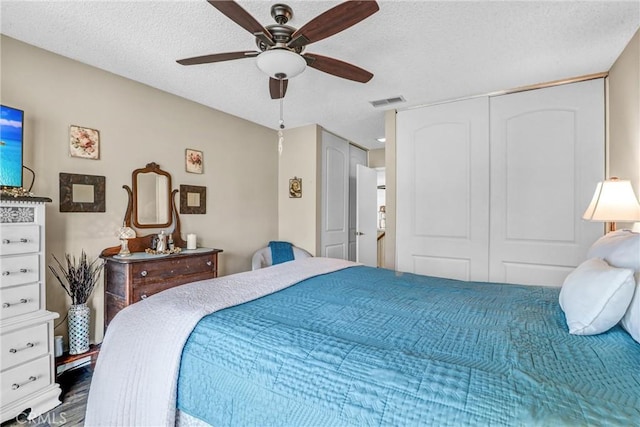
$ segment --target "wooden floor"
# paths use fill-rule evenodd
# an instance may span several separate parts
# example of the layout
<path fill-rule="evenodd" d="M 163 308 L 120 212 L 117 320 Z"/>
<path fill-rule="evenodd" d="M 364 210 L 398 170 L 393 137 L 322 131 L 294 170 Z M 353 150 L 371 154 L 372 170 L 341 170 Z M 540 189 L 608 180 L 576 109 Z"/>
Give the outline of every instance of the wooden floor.
<path fill-rule="evenodd" d="M 64 373 L 58 377 L 56 382 L 61 386 L 62 392 L 60 398 L 63 403 L 52 410 L 30 421 L 26 420 L 26 413 L 13 420 L 9 420 L 1 424 L 1 427 L 48 427 L 71 426 L 80 426 L 84 425 L 85 412 L 88 393 L 91 381 L 92 371 L 91 366 L 87 366 L 71 370 Z"/>

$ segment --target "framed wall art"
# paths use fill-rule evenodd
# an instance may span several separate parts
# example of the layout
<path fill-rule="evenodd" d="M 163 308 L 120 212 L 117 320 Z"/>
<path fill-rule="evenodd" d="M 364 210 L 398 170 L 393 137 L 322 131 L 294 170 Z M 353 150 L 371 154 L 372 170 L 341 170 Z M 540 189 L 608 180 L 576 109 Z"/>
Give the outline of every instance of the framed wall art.
<path fill-rule="evenodd" d="M 106 212 L 105 193 L 105 184 L 106 178 L 102 176 L 83 175 L 79 174 L 59 173 L 60 212 Z"/>
<path fill-rule="evenodd" d="M 302 179 L 300 178 L 295 177 L 289 180 L 289 198 L 301 198 L 302 196 Z"/>
<path fill-rule="evenodd" d="M 180 185 L 180 214 L 206 214 L 206 187 L 202 186 Z"/>
<path fill-rule="evenodd" d="M 100 135 L 98 130 L 83 127 L 74 125 L 71 125 L 69 132 L 69 152 L 71 157 L 76 157 L 88 159 L 97 160 L 100 158 Z"/>
<path fill-rule="evenodd" d="M 186 149 L 185 157 L 186 167 L 186 171 L 190 173 L 203 174 L 203 152 L 201 151 L 190 149 Z"/>

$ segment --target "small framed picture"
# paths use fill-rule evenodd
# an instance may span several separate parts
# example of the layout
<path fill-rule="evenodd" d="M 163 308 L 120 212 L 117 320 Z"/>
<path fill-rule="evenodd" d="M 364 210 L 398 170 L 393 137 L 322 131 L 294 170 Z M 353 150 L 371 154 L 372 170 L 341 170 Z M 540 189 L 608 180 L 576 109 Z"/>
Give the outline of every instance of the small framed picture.
<path fill-rule="evenodd" d="M 290 179 L 289 182 L 289 198 L 301 198 L 302 196 L 302 182 L 301 178 L 293 177 L 295 178 Z"/>
<path fill-rule="evenodd" d="M 99 160 L 100 148 L 100 136 L 98 130 L 83 127 L 74 125 L 71 125 L 69 133 L 69 152 L 71 157 L 76 157 L 95 160 Z"/>
<path fill-rule="evenodd" d="M 186 149 L 185 159 L 186 163 L 186 171 L 190 173 L 203 174 L 203 152 L 201 151 L 190 149 Z"/>

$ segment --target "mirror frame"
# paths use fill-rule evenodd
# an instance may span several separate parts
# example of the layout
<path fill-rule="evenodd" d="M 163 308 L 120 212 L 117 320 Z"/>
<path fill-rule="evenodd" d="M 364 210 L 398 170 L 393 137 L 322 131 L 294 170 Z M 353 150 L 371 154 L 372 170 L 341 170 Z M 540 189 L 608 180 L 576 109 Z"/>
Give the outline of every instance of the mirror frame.
<path fill-rule="evenodd" d="M 132 174 L 132 196 L 133 202 L 132 219 L 133 225 L 137 228 L 165 228 L 172 225 L 172 216 L 173 212 L 172 205 L 172 188 L 171 175 L 167 172 L 161 169 L 157 163 L 153 162 L 146 165 L 146 167 L 134 170 Z M 168 203 L 167 210 L 167 215 L 168 221 L 164 223 L 140 223 L 138 219 L 138 186 L 137 182 L 138 174 L 153 173 L 167 177 L 167 199 Z"/>

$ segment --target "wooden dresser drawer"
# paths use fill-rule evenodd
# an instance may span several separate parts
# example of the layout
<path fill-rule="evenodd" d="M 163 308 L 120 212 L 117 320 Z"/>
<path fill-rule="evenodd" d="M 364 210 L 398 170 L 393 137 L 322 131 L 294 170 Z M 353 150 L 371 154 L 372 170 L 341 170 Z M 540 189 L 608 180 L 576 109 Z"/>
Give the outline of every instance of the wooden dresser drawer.
<path fill-rule="evenodd" d="M 0 288 L 8 287 L 23 284 L 37 282 L 39 279 L 39 257 L 37 253 L 33 254 L 0 258 L 0 269 L 2 280 L 0 284 Z"/>
<path fill-rule="evenodd" d="M 179 253 L 165 256 L 153 256 L 143 252 L 133 253 L 130 257 L 102 256 L 106 261 L 104 278 L 105 282 L 105 326 L 107 326 L 119 311 L 129 305 L 168 289 L 189 283 L 217 277 L 218 273 L 218 255 L 223 250 L 210 248 L 198 248 L 194 250 L 184 250 Z"/>
<path fill-rule="evenodd" d="M 2 377 L 0 381 L 0 392 L 2 399 L 2 404 L 5 406 L 10 403 L 28 395 L 51 384 L 51 360 L 49 355 L 44 356 L 35 360 L 8 370 L 2 373 Z"/>
<path fill-rule="evenodd" d="M 5 319 L 16 316 L 33 312 L 38 310 L 40 306 L 40 286 L 37 282 L 32 284 L 0 289 L 0 319 Z"/>
<path fill-rule="evenodd" d="M 173 281 L 182 281 L 184 276 L 188 276 L 197 275 L 203 273 L 214 272 L 216 269 L 214 258 L 208 254 L 189 257 L 171 259 L 161 258 L 159 260 L 150 262 L 133 264 L 132 273 L 133 286 L 147 285 L 160 282 Z"/>
<path fill-rule="evenodd" d="M 17 365 L 26 360 L 34 359 L 49 352 L 48 344 L 49 340 L 47 323 L 43 323 L 37 325 L 5 334 L 1 336 L 0 353 L 0 369 L 3 370 Z"/>
<path fill-rule="evenodd" d="M 191 274 L 178 276 L 180 277 L 172 281 L 164 281 L 152 282 L 144 284 L 139 284 L 133 287 L 132 301 L 134 303 L 160 292 L 180 285 L 202 280 L 215 278 L 215 272 L 210 270 L 204 270 L 206 271 L 195 272 Z"/>
<path fill-rule="evenodd" d="M 13 225 L 9 226 L 1 226 L 2 236 L 0 246 L 0 255 L 7 255 L 27 253 L 38 252 L 40 249 L 40 227 L 37 225 Z"/>

